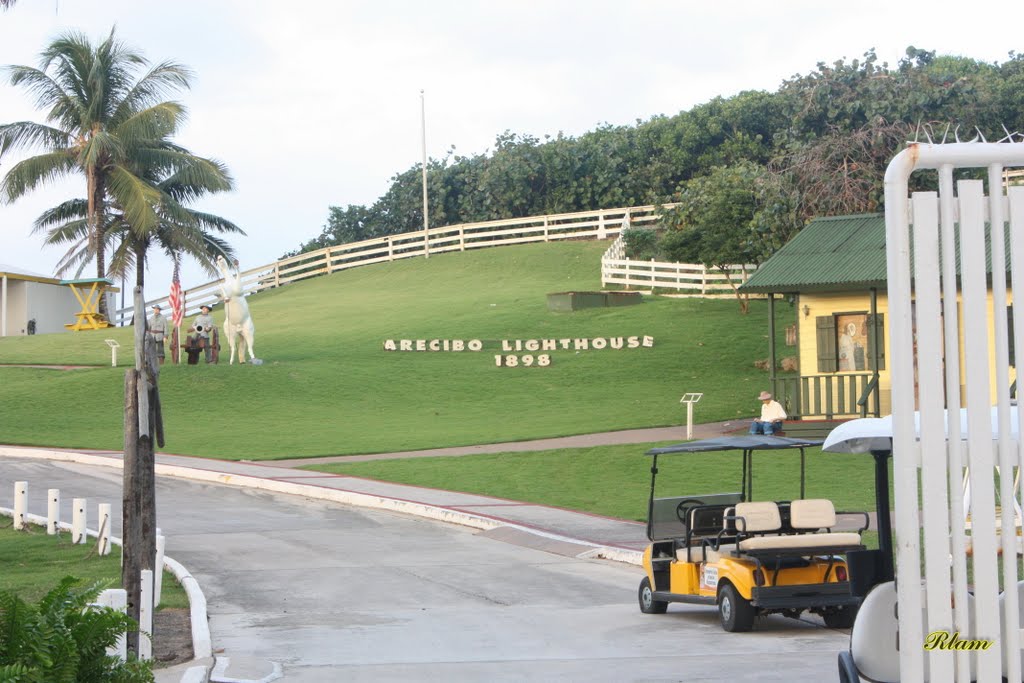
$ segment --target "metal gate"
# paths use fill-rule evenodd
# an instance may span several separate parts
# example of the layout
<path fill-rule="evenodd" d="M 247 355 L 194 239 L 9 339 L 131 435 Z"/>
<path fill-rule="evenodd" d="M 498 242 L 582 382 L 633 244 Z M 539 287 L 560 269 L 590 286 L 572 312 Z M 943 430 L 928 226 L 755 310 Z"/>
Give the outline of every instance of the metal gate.
<path fill-rule="evenodd" d="M 1023 452 L 1015 429 L 1024 415 L 1024 406 L 1011 401 L 1010 348 L 1024 349 L 1024 324 L 1015 325 L 1011 340 L 1008 307 L 1013 295 L 1008 283 L 1024 280 L 1024 187 L 1004 188 L 1004 168 L 1024 165 L 1024 143 L 1009 141 L 941 144 L 913 143 L 890 162 L 885 179 L 889 315 L 891 354 L 897 579 L 901 681 L 932 681 L 1021 681 L 1018 538 L 1014 510 L 1013 474 L 1021 465 Z M 937 632 L 992 643 L 988 649 L 967 650 L 946 646 L 925 649 L 926 637 Z M 937 171 L 939 192 L 907 192 L 910 175 L 923 168 Z M 969 471 L 969 532 L 965 529 L 963 476 Z M 976 179 L 953 181 L 956 169 L 972 169 Z"/>

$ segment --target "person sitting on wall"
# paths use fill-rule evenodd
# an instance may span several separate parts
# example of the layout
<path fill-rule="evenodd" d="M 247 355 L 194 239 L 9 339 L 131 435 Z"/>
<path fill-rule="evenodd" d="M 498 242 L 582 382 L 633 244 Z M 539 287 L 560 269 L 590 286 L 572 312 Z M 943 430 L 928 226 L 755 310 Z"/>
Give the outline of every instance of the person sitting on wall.
<path fill-rule="evenodd" d="M 762 402 L 760 418 L 754 420 L 750 428 L 750 435 L 761 434 L 771 436 L 776 432 L 782 430 L 783 422 L 788 416 L 780 404 L 774 400 L 772 394 L 766 391 L 762 391 L 757 399 Z"/>
<path fill-rule="evenodd" d="M 212 316 L 210 315 L 211 307 L 205 304 L 200 306 L 201 312 L 194 320 L 192 325 L 189 329 L 190 335 L 186 347 L 195 350 L 202 349 L 204 354 L 205 362 L 210 364 L 212 348 L 210 338 L 214 323 Z M 190 364 L 195 364 L 191 362 L 191 352 L 190 355 Z"/>

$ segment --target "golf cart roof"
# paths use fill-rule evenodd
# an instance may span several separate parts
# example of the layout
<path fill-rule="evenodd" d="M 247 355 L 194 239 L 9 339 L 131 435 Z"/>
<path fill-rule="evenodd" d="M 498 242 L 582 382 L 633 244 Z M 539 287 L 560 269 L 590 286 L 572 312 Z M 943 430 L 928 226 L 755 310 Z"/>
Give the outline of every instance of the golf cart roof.
<path fill-rule="evenodd" d="M 737 450 L 749 451 L 760 450 L 779 450 L 812 447 L 822 445 L 822 440 L 799 439 L 784 437 L 757 435 L 745 435 L 741 436 L 727 436 L 682 443 L 670 446 L 655 448 L 646 451 L 646 455 L 657 455 L 679 453 L 690 453 Z"/>
<path fill-rule="evenodd" d="M 822 447 L 823 451 L 839 453 L 868 453 L 872 451 L 891 451 L 893 430 L 892 415 L 880 418 L 863 418 L 851 420 L 838 426 L 828 435 Z M 1010 426 L 1012 438 L 1016 439 L 1019 434 L 1019 420 L 1016 405 L 1010 408 Z M 967 409 L 960 409 L 960 432 L 962 439 L 968 436 Z M 997 410 L 994 406 L 991 411 L 992 439 L 998 439 L 998 419 Z M 920 414 L 915 412 L 915 433 L 920 438 Z M 946 432 L 948 437 L 948 416 L 947 412 L 946 419 Z"/>

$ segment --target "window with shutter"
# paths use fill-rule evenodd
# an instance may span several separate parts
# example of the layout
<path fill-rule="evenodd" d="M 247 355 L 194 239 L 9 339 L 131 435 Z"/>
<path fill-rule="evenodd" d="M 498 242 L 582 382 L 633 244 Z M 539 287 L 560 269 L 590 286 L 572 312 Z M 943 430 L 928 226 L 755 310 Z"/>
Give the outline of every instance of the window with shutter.
<path fill-rule="evenodd" d="M 818 372 L 836 372 L 838 368 L 836 345 L 836 328 L 834 316 L 817 316 L 816 321 L 816 329 Z"/>

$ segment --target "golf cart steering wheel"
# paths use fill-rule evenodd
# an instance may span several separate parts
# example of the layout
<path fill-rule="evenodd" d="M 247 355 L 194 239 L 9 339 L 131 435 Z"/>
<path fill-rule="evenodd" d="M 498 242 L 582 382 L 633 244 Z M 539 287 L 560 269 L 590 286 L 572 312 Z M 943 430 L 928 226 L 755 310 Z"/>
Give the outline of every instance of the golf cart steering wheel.
<path fill-rule="evenodd" d="M 676 514 L 678 519 L 684 526 L 688 526 L 689 522 L 687 520 L 692 509 L 698 506 L 703 505 L 703 501 L 696 499 L 683 499 L 678 504 L 676 508 Z"/>

